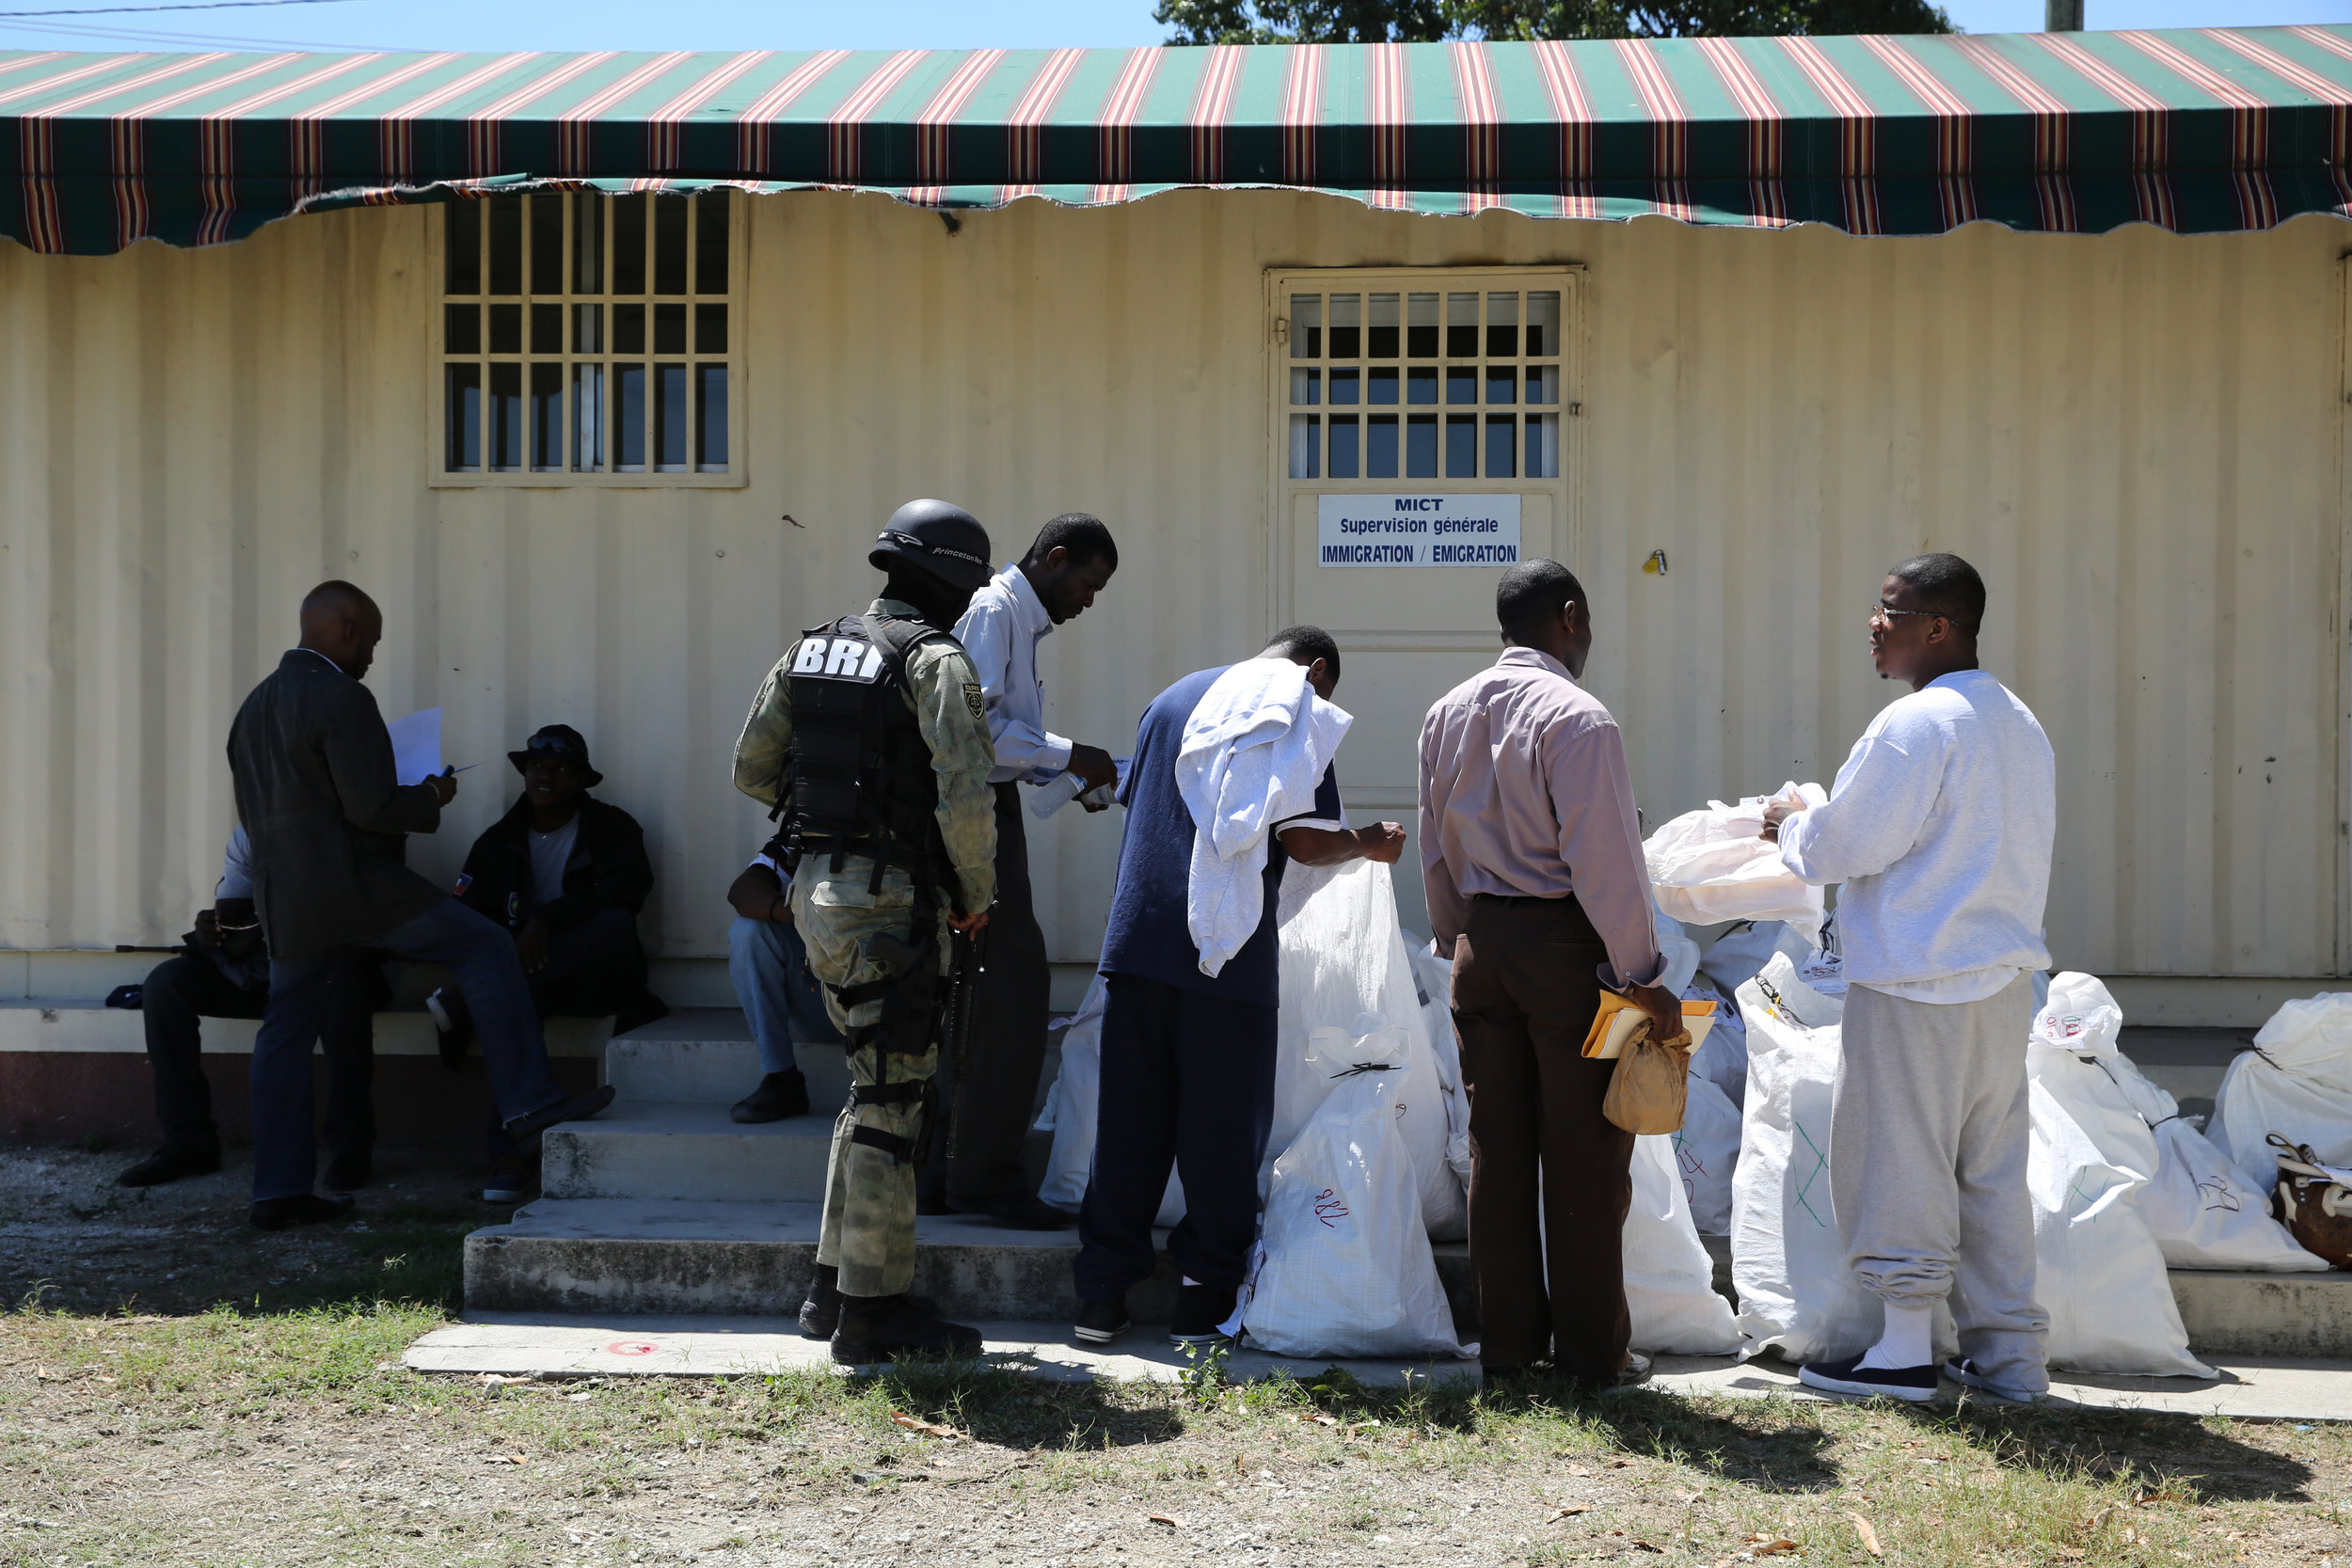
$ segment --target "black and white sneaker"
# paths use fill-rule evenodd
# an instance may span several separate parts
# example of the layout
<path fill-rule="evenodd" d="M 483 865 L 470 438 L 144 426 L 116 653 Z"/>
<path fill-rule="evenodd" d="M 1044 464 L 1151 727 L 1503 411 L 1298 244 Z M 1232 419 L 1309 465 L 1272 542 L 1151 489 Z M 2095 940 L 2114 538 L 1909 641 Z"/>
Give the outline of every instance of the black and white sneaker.
<path fill-rule="evenodd" d="M 1171 1344 L 1212 1343 L 1226 1338 L 1220 1325 L 1233 1315 L 1238 1292 L 1236 1287 L 1187 1283 L 1181 1286 L 1178 1305 L 1168 1332 Z"/>
<path fill-rule="evenodd" d="M 1857 1397 L 1885 1396 L 1910 1402 L 1932 1402 L 1939 1388 L 1938 1369 L 1933 1363 L 1900 1369 L 1866 1368 L 1861 1365 L 1863 1354 L 1835 1360 L 1808 1362 L 1799 1370 L 1800 1383 L 1816 1389 Z"/>
<path fill-rule="evenodd" d="M 1104 1300 L 1081 1302 L 1074 1329 L 1075 1338 L 1083 1343 L 1097 1344 L 1109 1343 L 1130 1329 L 1133 1324 L 1122 1294 Z"/>
<path fill-rule="evenodd" d="M 1944 1373 L 1965 1386 L 1987 1395 L 1998 1402 L 2020 1404 L 2032 1404 L 2041 1397 L 2036 1392 L 2014 1389 L 1998 1384 L 1978 1370 L 1974 1361 L 1954 1355 L 1944 1362 Z"/>

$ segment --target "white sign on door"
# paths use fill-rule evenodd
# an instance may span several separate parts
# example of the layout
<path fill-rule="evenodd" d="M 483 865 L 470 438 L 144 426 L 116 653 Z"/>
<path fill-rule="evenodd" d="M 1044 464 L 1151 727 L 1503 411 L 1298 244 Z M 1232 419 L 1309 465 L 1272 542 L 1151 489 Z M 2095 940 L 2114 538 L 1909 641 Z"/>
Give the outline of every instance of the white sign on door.
<path fill-rule="evenodd" d="M 1318 565 L 1325 567 L 1497 567 L 1514 565 L 1521 560 L 1521 496 L 1515 494 L 1464 495 L 1322 495 L 1318 496 Z"/>

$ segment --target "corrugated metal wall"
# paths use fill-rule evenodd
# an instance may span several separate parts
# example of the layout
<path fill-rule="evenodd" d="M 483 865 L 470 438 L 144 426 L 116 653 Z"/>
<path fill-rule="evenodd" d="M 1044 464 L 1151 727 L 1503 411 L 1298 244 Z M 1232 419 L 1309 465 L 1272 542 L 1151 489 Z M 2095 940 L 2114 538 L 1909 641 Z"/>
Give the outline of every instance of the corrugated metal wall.
<path fill-rule="evenodd" d="M 428 209 L 366 210 L 292 221 L 226 248 L 46 260 L 0 244 L 0 947 L 50 949 L 170 941 L 207 896 L 231 809 L 221 745 L 238 700 L 292 640 L 294 602 L 321 576 L 352 576 L 384 603 L 389 631 L 372 682 L 388 715 L 444 704 L 451 760 L 490 759 L 413 861 L 438 877 L 512 796 L 501 753 L 541 722 L 574 722 L 657 849 L 659 940 L 671 957 L 723 952 L 723 887 L 766 826 L 727 784 L 726 753 L 753 688 L 792 630 L 866 594 L 865 544 L 898 499 L 940 493 L 975 507 L 1009 552 L 1055 512 L 1093 509 L 1120 531 L 1124 565 L 1095 612 L 1047 641 L 1043 660 L 1057 726 L 1123 751 L 1139 707 L 1174 674 L 1245 652 L 1267 626 L 1266 267 L 1577 261 L 1589 264 L 1578 559 L 1602 613 L 1593 682 L 1624 719 L 1651 821 L 1715 796 L 1828 774 L 1888 692 L 1869 673 L 1860 619 L 1885 563 L 1926 546 L 1962 550 L 1994 585 L 1987 660 L 2041 712 L 2060 754 L 2063 816 L 2052 934 L 2062 963 L 2117 974 L 2321 974 L 2337 969 L 2341 387 L 2336 224 L 2310 218 L 2267 235 L 2026 237 L 1981 226 L 1931 241 L 1404 215 L 1282 193 L 1184 194 L 1080 214 L 1028 203 L 945 224 L 881 199 L 809 194 L 750 202 L 745 490 L 435 490 L 426 453 L 434 371 Z M 1064 814 L 1032 838 L 1056 956 L 1089 957 L 1104 911 L 1118 818 Z M 1343 701 L 1424 702 L 1434 693 L 1343 692 Z M 1672 562 L 1663 579 L 1637 570 L 1657 546 Z"/>

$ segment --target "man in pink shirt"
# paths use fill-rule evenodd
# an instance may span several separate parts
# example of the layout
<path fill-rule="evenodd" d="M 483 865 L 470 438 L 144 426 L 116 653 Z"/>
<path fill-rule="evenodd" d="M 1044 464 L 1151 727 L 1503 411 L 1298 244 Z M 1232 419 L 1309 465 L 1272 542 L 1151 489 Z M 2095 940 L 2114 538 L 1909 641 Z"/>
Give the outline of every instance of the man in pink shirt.
<path fill-rule="evenodd" d="M 1438 953 L 1454 959 L 1452 1000 L 1470 1111 L 1470 1250 L 1478 1293 L 1483 1369 L 1494 1376 L 1549 1358 L 1558 1372 L 1591 1388 L 1629 1387 L 1648 1376 L 1649 1360 L 1630 1351 L 1620 1230 L 1629 1207 L 1632 1135 L 1607 1122 L 1600 1110 L 1614 1064 L 1581 1055 L 1604 982 L 1641 1006 L 1662 1034 L 1680 1032 L 1679 999 L 1654 984 L 1662 974 L 1633 793 L 1619 730 L 1606 707 L 1577 684 L 1593 644 L 1589 605 L 1579 580 L 1561 563 L 1537 558 L 1508 569 L 1498 587 L 1497 610 L 1505 650 L 1497 663 L 1449 692 L 1428 711 L 1420 740 L 1421 832 L 1427 901 Z"/>

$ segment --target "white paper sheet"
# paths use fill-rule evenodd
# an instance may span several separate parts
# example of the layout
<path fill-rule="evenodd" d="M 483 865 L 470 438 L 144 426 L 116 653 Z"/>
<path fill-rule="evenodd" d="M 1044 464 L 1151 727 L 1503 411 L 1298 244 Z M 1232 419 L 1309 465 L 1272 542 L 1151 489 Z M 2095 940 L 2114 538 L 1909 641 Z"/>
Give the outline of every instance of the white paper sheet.
<path fill-rule="evenodd" d="M 393 748 L 397 781 L 403 785 L 413 784 L 443 770 L 441 728 L 443 708 L 436 705 L 395 721 L 387 725 Z"/>

